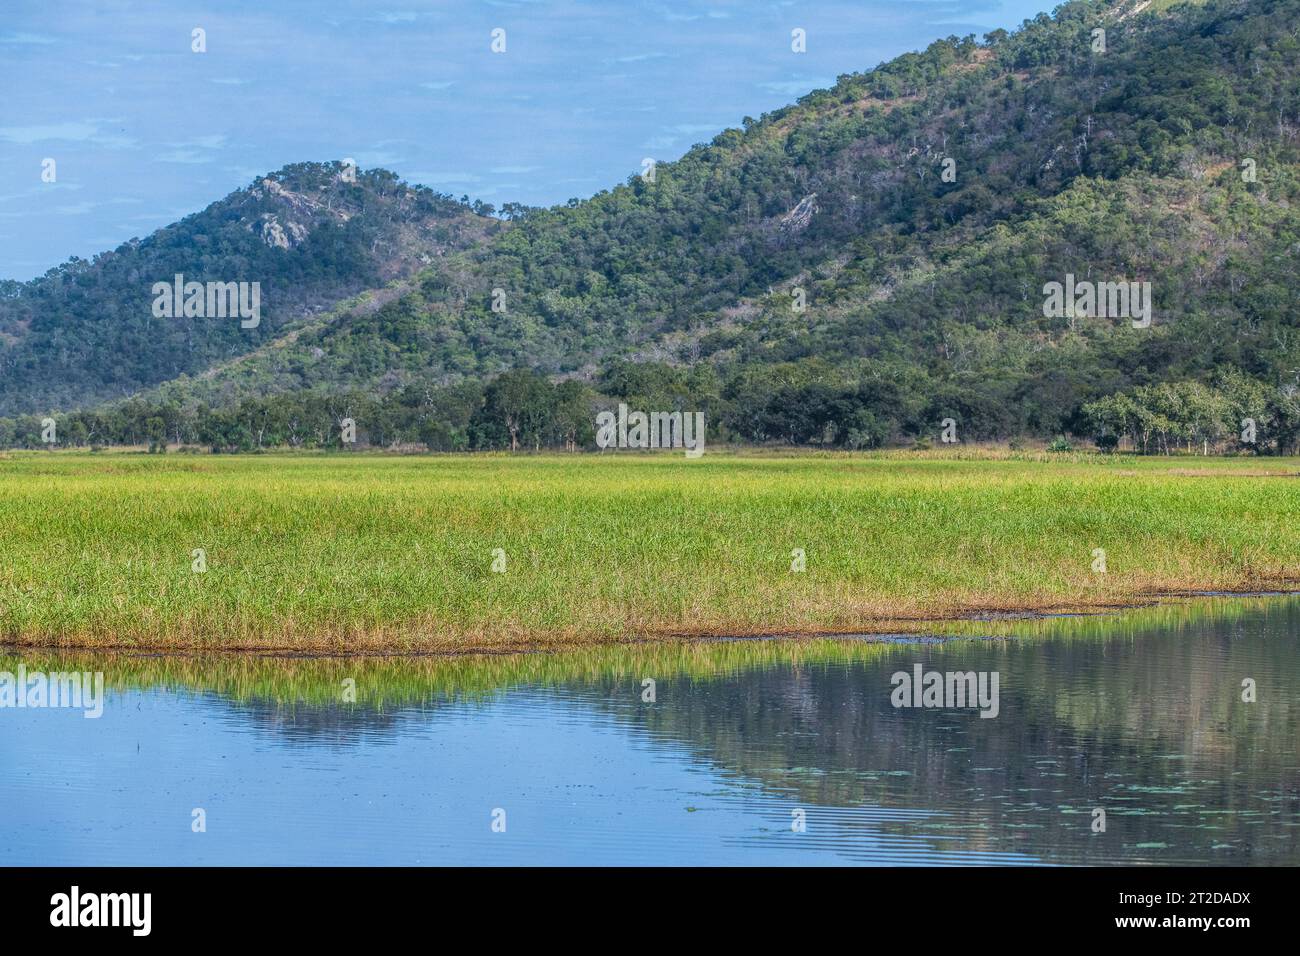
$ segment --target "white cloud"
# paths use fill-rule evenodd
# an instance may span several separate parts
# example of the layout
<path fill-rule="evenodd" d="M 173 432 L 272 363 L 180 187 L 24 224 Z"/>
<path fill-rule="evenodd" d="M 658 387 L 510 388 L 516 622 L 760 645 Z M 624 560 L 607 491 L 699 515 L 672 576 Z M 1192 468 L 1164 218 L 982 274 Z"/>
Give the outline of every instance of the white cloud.
<path fill-rule="evenodd" d="M 22 199 L 26 199 L 38 194 L 47 194 L 52 192 L 69 191 L 78 191 L 84 187 L 78 183 L 58 182 L 56 183 L 41 183 L 16 193 L 0 195 L 0 202 L 7 202 Z M 35 172 L 32 177 L 35 178 Z"/>
<path fill-rule="evenodd" d="M 47 45 L 56 43 L 55 38 L 46 35 L 12 31 L 0 34 L 0 44 L 27 45 Z"/>
<path fill-rule="evenodd" d="M 135 198 L 122 197 L 108 200 L 88 200 L 73 204 L 67 204 L 54 207 L 51 211 L 57 215 L 83 215 L 106 206 L 140 204 L 142 200 Z"/>
<path fill-rule="evenodd" d="M 403 162 L 403 157 L 390 151 L 378 149 L 367 151 L 359 151 L 352 156 L 360 167 L 372 169 L 377 167 L 390 168 Z"/>
<path fill-rule="evenodd" d="M 97 124 L 91 121 L 84 121 L 44 125 L 0 127 L 0 141 L 26 145 L 48 142 L 88 142 L 105 149 L 123 149 L 137 147 L 137 142 L 134 138 L 103 132 Z"/>
<path fill-rule="evenodd" d="M 215 152 L 222 149 L 227 145 L 227 137 L 223 134 L 213 134 L 195 138 L 188 141 L 176 144 L 176 148 L 163 152 L 154 158 L 159 162 L 182 164 L 204 164 L 213 162 L 216 158 Z"/>
<path fill-rule="evenodd" d="M 88 123 L 74 123 L 12 127 L 0 127 L 0 140 L 26 145 L 49 141 L 89 141 L 98 131 L 97 127 Z"/>
<path fill-rule="evenodd" d="M 627 64 L 668 58 L 669 54 L 661 52 L 651 52 L 653 53 L 636 54 L 615 58 L 606 62 Z"/>
<path fill-rule="evenodd" d="M 154 159 L 159 162 L 181 164 L 203 164 L 213 162 L 214 156 L 192 149 L 175 149 L 158 155 Z"/>
<path fill-rule="evenodd" d="M 815 78 L 794 79 L 785 81 L 776 81 L 761 83 L 760 87 L 769 92 L 791 97 L 802 96 L 816 89 L 832 88 L 835 84 L 834 78 Z"/>
<path fill-rule="evenodd" d="M 472 173 L 461 171 L 446 171 L 434 172 L 419 171 L 409 173 L 404 177 L 409 181 L 432 186 L 441 185 L 473 184 L 481 181 L 481 177 Z"/>

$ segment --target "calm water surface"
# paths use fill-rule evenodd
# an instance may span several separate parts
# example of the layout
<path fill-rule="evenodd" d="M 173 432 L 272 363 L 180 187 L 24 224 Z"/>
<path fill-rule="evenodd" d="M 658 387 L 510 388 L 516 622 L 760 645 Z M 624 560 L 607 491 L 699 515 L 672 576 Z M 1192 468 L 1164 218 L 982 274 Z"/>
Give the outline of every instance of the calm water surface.
<path fill-rule="evenodd" d="M 0 709 L 0 861 L 9 864 L 1112 864 L 1300 864 L 1300 599 L 1215 602 L 1125 615 L 1034 624 L 1014 636 L 906 643 L 818 642 L 794 645 L 760 642 L 441 661 L 379 661 L 25 655 L 0 657 L 0 670 L 102 670 L 110 687 L 100 720 L 69 709 Z M 983 720 L 974 709 L 894 708 L 890 675 L 917 665 L 927 670 L 998 672 L 999 715 Z M 193 809 L 206 813 L 206 832 L 192 832 Z M 1106 831 L 1093 833 L 1094 809 L 1106 811 Z M 1254 680 L 1257 700 L 1242 702 L 1244 679 Z M 495 810 L 504 810 L 505 832 L 492 831 Z M 654 679 L 654 702 L 643 701 L 645 677 Z M 348 678 L 357 684 L 356 702 L 343 700 Z"/>

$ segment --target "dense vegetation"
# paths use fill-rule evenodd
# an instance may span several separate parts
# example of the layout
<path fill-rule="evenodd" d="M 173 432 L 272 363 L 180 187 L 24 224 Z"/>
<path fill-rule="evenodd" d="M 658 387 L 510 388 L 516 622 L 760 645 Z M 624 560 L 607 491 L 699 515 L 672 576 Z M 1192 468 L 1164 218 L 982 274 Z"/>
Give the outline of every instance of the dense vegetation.
<path fill-rule="evenodd" d="M 1158 3 L 1134 16 L 1129 3 L 1075 0 L 1015 31 L 940 41 L 723 133 L 645 178 L 552 209 L 509 208 L 495 235 L 478 244 L 452 244 L 399 295 L 336 311 L 207 374 L 179 377 L 125 406 L 95 412 L 130 424 L 101 428 L 84 418 L 87 440 L 148 440 L 148 431 L 221 448 L 328 442 L 345 406 L 372 443 L 424 442 L 435 448 L 510 447 L 512 427 L 494 377 L 513 369 L 529 412 L 513 437 L 521 446 L 583 444 L 591 431 L 574 417 L 619 400 L 655 409 L 706 410 L 712 436 L 736 441 L 874 447 L 937 434 L 943 418 L 955 419 L 962 440 L 1074 434 L 1108 442 L 1126 435 L 1148 451 L 1198 439 L 1228 448 L 1240 424 L 1208 431 L 1151 389 L 1176 382 L 1221 390 L 1232 415 L 1253 402 L 1271 423 L 1256 451 L 1284 451 L 1296 445 L 1292 395 L 1300 380 L 1297 266 L 1300 236 L 1300 0 L 1219 0 L 1199 6 Z M 1150 328 L 1136 328 L 1125 318 L 1047 318 L 1042 287 L 1069 275 L 1088 281 L 1150 281 L 1154 308 Z M 1121 392 L 1171 423 L 1151 430 L 1098 404 Z M 38 418 L 0 425 L 0 442 L 36 442 Z M 1095 29 L 1105 29 L 1105 51 L 1096 50 Z M 83 434 L 72 419 L 63 435 Z"/>
<path fill-rule="evenodd" d="M 1249 451 L 1288 454 L 1300 447 L 1300 392 L 1293 386 L 1273 389 L 1239 374 L 1220 374 L 1217 388 L 1195 381 L 1167 382 L 1139 387 L 1128 393 L 1118 393 L 1083 406 L 1099 448 L 1111 451 L 1126 437 L 1134 451 L 1169 453 L 1184 444 L 1188 451 L 1228 448 Z"/>

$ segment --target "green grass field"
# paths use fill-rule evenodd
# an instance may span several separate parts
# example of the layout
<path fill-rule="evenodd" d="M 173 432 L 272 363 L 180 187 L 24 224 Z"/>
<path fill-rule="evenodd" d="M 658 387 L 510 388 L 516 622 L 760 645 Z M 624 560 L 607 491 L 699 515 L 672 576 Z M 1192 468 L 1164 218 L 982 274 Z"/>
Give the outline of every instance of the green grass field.
<path fill-rule="evenodd" d="M 0 458 L 0 639 L 14 645 L 401 651 L 555 646 L 682 635 L 915 631 L 933 628 L 935 621 L 988 611 L 1067 610 L 1133 603 L 1153 594 L 1190 590 L 1290 589 L 1300 577 L 1300 461 L 1274 459 L 1155 459 L 931 453 L 861 456 L 609 455 L 391 457 L 378 455 L 154 456 L 118 454 L 16 454 Z M 793 549 L 806 551 L 806 572 L 791 571 Z M 1106 574 L 1092 570 L 1098 547 L 1106 551 Z M 195 548 L 206 552 L 206 572 L 193 571 Z M 492 571 L 497 548 L 505 553 L 505 573 Z"/>

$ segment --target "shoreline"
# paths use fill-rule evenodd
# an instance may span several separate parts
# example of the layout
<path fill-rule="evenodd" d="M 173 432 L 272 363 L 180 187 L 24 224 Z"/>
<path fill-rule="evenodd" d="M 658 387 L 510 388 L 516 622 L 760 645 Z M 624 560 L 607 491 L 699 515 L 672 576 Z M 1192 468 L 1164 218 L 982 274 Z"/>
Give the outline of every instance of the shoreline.
<path fill-rule="evenodd" d="M 1203 590 L 1191 589 L 1145 592 L 1128 601 L 1045 605 L 1012 609 L 1003 607 L 970 609 L 967 613 L 921 615 L 875 620 L 856 630 L 742 631 L 722 628 L 705 631 L 681 631 L 630 637 L 566 637 L 556 640 L 535 639 L 506 643 L 391 648 L 377 647 L 338 647 L 336 638 L 309 645 L 246 644 L 218 645 L 68 641 L 64 640 L 43 641 L 0 639 L 0 654 L 47 653 L 110 653 L 142 657 L 190 658 L 222 656 L 250 659 L 264 658 L 293 660 L 360 659 L 420 660 L 553 654 L 581 650 L 658 645 L 701 645 L 725 643 L 764 642 L 798 644 L 813 641 L 849 641 L 867 643 L 929 643 L 974 638 L 979 635 L 931 632 L 921 627 L 909 630 L 907 625 L 1010 624 L 1084 617 L 1117 617 L 1131 611 L 1164 606 L 1177 606 L 1215 599 L 1287 598 L 1300 595 L 1300 587 L 1269 589 L 1252 588 Z"/>

